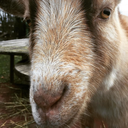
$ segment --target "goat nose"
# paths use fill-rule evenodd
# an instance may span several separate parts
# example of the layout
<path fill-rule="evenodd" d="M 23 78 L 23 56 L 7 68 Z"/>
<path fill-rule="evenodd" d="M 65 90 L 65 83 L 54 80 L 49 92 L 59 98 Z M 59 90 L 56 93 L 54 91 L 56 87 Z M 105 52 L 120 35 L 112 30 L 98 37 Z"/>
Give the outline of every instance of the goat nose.
<path fill-rule="evenodd" d="M 59 92 L 55 95 L 53 95 L 49 93 L 44 92 L 42 89 L 38 90 L 34 95 L 34 100 L 38 107 L 41 107 L 39 108 L 46 110 L 44 109 L 48 109 L 53 106 L 61 99 L 62 95 L 63 92 Z"/>

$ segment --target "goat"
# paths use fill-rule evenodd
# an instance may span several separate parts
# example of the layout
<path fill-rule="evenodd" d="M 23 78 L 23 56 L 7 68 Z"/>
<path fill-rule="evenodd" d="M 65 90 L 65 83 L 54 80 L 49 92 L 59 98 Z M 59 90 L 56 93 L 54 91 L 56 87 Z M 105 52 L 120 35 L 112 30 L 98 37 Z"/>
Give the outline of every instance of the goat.
<path fill-rule="evenodd" d="M 30 45 L 31 71 L 30 82 L 31 80 L 30 95 L 30 100 L 33 116 L 37 124 L 44 128 L 83 128 L 87 127 L 92 128 L 128 128 L 128 49 L 128 29 L 127 18 L 119 13 L 118 6 L 121 0 L 48 0 L 0 0 L 0 7 L 6 11 L 18 16 L 31 20 Z"/>

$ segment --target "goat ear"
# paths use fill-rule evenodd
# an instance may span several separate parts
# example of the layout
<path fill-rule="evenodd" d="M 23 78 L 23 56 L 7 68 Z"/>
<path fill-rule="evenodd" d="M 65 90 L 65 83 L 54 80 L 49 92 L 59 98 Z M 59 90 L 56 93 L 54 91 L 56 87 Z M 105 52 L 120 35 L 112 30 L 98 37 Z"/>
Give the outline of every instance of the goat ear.
<path fill-rule="evenodd" d="M 22 17 L 25 18 L 29 18 L 29 0 L 0 0 L 0 8 L 1 8 L 8 13 L 10 13 L 16 16 Z"/>

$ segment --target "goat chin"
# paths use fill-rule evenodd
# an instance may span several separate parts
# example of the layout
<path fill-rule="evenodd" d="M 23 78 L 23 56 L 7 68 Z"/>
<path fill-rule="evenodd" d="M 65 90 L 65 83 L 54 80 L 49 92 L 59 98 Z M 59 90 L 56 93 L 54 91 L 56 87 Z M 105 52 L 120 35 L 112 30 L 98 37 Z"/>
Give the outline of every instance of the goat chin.
<path fill-rule="evenodd" d="M 29 50 L 31 62 L 31 70 L 30 79 L 31 83 L 30 92 L 30 100 L 33 116 L 37 124 L 38 124 L 43 128 L 86 128 L 84 127 L 93 128 L 128 128 L 128 69 L 128 22 L 127 24 L 128 18 L 120 14 L 118 10 L 118 6 L 121 0 L 113 0 L 112 2 L 109 0 L 93 0 L 89 1 L 85 0 L 16 0 L 7 0 L 6 1 L 0 0 L 0 7 L 6 11 L 18 16 L 20 16 L 31 21 L 30 32 L 30 45 Z"/>

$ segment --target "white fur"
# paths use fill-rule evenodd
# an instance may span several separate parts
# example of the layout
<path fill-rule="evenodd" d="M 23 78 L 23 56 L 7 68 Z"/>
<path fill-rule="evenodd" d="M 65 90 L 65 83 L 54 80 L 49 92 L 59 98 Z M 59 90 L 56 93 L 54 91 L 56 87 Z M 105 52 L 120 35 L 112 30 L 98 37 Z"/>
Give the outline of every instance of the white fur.
<path fill-rule="evenodd" d="M 105 79 L 103 84 L 104 84 L 107 90 L 110 90 L 112 86 L 113 88 L 114 84 L 114 83 L 117 77 L 115 76 L 117 76 L 116 73 L 116 69 L 113 68 L 111 72 L 110 71 L 110 75 L 109 73 L 108 75 Z"/>

